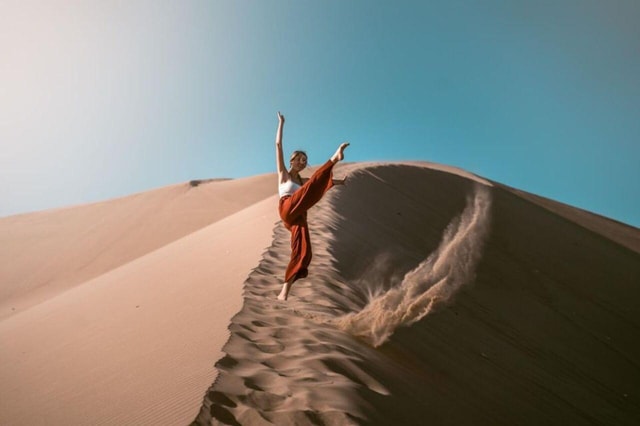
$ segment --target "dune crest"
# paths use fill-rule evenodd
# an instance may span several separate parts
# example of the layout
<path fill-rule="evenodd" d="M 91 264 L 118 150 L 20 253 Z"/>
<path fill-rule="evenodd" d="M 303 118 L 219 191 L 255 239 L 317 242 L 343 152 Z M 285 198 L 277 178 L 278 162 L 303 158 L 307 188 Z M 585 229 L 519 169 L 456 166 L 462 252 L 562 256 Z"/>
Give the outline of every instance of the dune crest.
<path fill-rule="evenodd" d="M 386 374 L 402 378 L 406 373 L 388 362 L 373 346 L 353 337 L 353 331 L 339 326 L 337 322 L 366 305 L 366 295 L 400 294 L 405 301 L 397 307 L 397 320 L 384 319 L 383 332 L 372 341 L 381 344 L 398 326 L 417 321 L 429 311 L 431 298 L 439 297 L 444 301 L 472 277 L 488 222 L 490 198 L 486 185 L 458 176 L 413 166 L 345 164 L 336 170 L 336 176 L 349 175 L 349 185 L 331 191 L 310 213 L 310 225 L 314 255 L 308 278 L 296 282 L 287 303 L 275 300 L 289 256 L 289 234 L 280 222 L 274 229 L 273 243 L 246 282 L 243 309 L 231 319 L 229 342 L 222 349 L 227 355 L 216 363 L 219 376 L 208 392 L 196 424 L 358 424 L 370 422 L 383 415 L 375 405 L 378 398 L 390 396 L 390 391 L 380 379 Z M 453 179 L 454 201 L 438 203 L 427 198 L 427 203 L 439 204 L 445 215 L 419 215 L 423 192 L 438 197 L 443 193 L 436 186 L 420 184 L 412 195 L 406 191 L 406 180 L 421 179 L 425 171 L 438 184 L 438 177 Z M 365 269 L 369 275 L 394 277 L 402 272 L 405 278 L 401 285 L 391 278 L 383 285 L 377 280 L 362 279 Z M 397 204 L 389 200 L 412 198 L 404 207 L 406 220 L 397 220 Z M 421 228 L 425 235 L 409 242 L 410 251 L 402 252 L 401 247 L 407 244 L 405 236 L 417 234 Z M 359 232 L 366 234 L 368 250 L 351 246 L 355 242 L 363 242 Z M 388 236 L 399 238 L 399 247 L 384 243 Z M 372 259 L 385 259 L 377 270 L 371 268 Z M 361 253 L 364 266 L 352 261 L 354 253 Z M 366 312 L 360 318 L 363 324 L 372 321 Z M 355 268 L 355 278 L 351 277 L 350 268 Z M 339 259 L 351 261 L 341 266 Z M 430 246 L 436 250 L 428 257 Z M 344 248 L 349 255 L 339 253 Z M 424 272 L 433 269 L 425 278 Z"/>
<path fill-rule="evenodd" d="M 205 397 L 195 424 L 292 424 L 309 425 L 380 424 L 532 424 L 638 424 L 640 400 L 635 390 L 640 377 L 637 340 L 640 254 L 608 236 L 627 232 L 637 239 L 638 231 L 586 213 L 578 223 L 576 209 L 565 207 L 562 216 L 553 211 L 557 203 L 549 201 L 543 206 L 512 190 L 457 170 L 423 164 L 344 164 L 335 172 L 338 178 L 348 173 L 348 185 L 331 190 L 309 215 L 314 256 L 308 277 L 295 283 L 286 304 L 275 300 L 289 256 L 289 234 L 280 223 L 275 226 L 272 244 L 245 283 L 244 307 L 231 320 L 229 340 L 222 350 L 226 355 L 215 364 L 220 373 Z"/>
<path fill-rule="evenodd" d="M 489 190 L 484 185 L 476 184 L 473 195 L 468 197 L 465 210 L 448 225 L 438 248 L 414 269 L 407 273 L 399 285 L 373 297 L 362 311 L 348 314 L 334 321 L 339 328 L 364 339 L 377 348 L 384 343 L 398 326 L 408 326 L 421 319 L 439 306 L 447 303 L 463 285 L 469 284 L 473 278 L 476 265 L 482 254 L 482 246 L 489 227 L 491 198 Z"/>

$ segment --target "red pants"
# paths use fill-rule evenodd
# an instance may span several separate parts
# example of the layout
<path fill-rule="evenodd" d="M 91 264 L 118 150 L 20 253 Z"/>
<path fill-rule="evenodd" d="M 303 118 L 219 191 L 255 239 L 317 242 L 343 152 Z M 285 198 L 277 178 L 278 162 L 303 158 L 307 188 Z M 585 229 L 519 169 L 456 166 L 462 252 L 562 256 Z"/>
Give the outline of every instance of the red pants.
<path fill-rule="evenodd" d="M 283 196 L 279 202 L 279 214 L 285 226 L 291 233 L 291 259 L 285 272 L 285 282 L 292 283 L 298 279 L 306 277 L 308 273 L 308 267 L 311 261 L 312 253 L 307 220 L 307 211 L 321 199 L 325 192 L 333 186 L 332 175 L 333 162 L 329 161 L 320 167 L 305 184 L 291 196 Z"/>

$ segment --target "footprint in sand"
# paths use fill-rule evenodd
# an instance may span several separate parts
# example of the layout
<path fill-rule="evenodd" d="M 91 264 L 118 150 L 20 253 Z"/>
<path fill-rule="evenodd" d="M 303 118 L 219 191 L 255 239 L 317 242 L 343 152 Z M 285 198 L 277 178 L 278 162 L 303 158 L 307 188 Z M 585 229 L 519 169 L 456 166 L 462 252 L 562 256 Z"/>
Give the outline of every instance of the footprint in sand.
<path fill-rule="evenodd" d="M 275 342 L 263 343 L 259 342 L 255 342 L 255 345 L 260 351 L 271 354 L 275 354 L 279 353 L 283 351 L 285 347 L 282 343 L 274 341 Z"/>

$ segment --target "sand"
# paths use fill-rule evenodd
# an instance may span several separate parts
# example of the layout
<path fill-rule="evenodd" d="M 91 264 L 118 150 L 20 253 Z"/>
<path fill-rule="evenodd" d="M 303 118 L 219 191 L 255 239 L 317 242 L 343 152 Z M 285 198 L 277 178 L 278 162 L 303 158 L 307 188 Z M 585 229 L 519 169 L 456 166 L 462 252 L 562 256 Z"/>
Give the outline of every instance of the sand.
<path fill-rule="evenodd" d="M 262 175 L 244 179 L 208 182 L 195 186 L 191 183 L 179 184 L 104 202 L 8 217 L 0 219 L 0 267 L 2 282 L 0 289 L 0 319 L 6 317 L 50 298 L 63 291 L 94 278 L 213 223 L 273 194 L 274 175 Z"/>
<path fill-rule="evenodd" d="M 186 424 L 193 418 L 201 404 L 203 393 L 215 378 L 214 361 L 222 356 L 220 349 L 228 337 L 228 319 L 242 307 L 242 284 L 272 239 L 271 229 L 277 218 L 273 189 L 275 178 L 270 175 L 264 178 L 212 183 L 193 188 L 185 184 L 99 204 L 1 219 L 14 227 L 11 237 L 18 239 L 20 225 L 32 223 L 33 215 L 43 232 L 32 243 L 34 268 L 46 256 L 55 256 L 45 271 L 59 280 L 45 293 L 36 288 L 32 301 L 28 290 L 36 286 L 26 278 L 17 285 L 11 280 L 24 265 L 5 257 L 25 258 L 31 254 L 28 242 L 20 241 L 15 252 L 5 252 L 2 285 L 13 284 L 22 292 L 17 299 L 29 307 L 0 320 L 0 377 L 0 424 L 53 425 L 92 424 Z M 103 272 L 94 278 L 77 283 L 79 265 Z M 73 231 L 75 247 L 63 235 L 59 228 Z M 81 229 L 93 235 L 83 239 Z M 51 294 L 47 300 L 41 302 L 42 294 Z M 148 252 L 138 257 L 142 246 Z M 44 233 L 45 224 L 53 229 Z M 270 181 L 268 189 L 261 181 Z M 101 228 L 94 222 L 99 216 Z"/>
<path fill-rule="evenodd" d="M 559 425 L 604 424 L 631 425 L 640 423 L 640 345 L 637 338 L 640 327 L 640 260 L 639 229 L 442 165 L 414 163 L 341 164 L 335 175 L 348 175 L 348 186 L 335 188 L 309 213 L 314 253 L 309 276 L 294 285 L 287 303 L 275 300 L 289 255 L 289 236 L 276 215 L 275 175 L 204 184 L 195 188 L 179 185 L 137 195 L 139 204 L 128 198 L 98 204 L 0 219 L 2 282 L 4 317 L 0 322 L 0 424 L 312 424 Z M 169 233 L 171 215 L 158 214 L 171 204 L 185 222 Z M 68 241 L 82 241 L 89 253 L 80 262 Z M 127 210 L 149 212 L 120 229 Z M 44 273 L 37 274 L 35 263 L 59 253 Z M 116 239 L 111 232 L 86 231 L 103 222 L 118 230 Z M 66 240 L 74 221 L 85 223 L 83 230 Z M 236 204 L 234 195 L 245 189 L 254 195 Z M 31 223 L 39 223 L 40 234 L 25 234 Z M 7 251 L 5 241 L 15 241 L 21 252 Z M 88 264 L 93 275 L 88 278 L 77 272 Z M 19 311 L 5 310 L 20 301 Z M 37 255 L 28 268 L 30 250 Z M 217 210 L 222 198 L 230 205 Z"/>

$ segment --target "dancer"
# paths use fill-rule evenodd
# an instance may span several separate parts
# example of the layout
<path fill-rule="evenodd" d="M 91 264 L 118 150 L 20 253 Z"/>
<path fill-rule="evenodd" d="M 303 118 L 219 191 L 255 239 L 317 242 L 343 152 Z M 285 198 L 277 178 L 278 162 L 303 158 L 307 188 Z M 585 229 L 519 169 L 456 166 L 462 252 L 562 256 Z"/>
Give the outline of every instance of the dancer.
<path fill-rule="evenodd" d="M 332 180 L 332 167 L 344 158 L 344 152 L 349 143 L 342 143 L 331 158 L 308 179 L 302 179 L 299 173 L 307 166 L 307 154 L 302 151 L 294 151 L 290 158 L 290 167 L 288 171 L 284 162 L 282 144 L 282 136 L 285 117 L 278 112 L 279 123 L 276 135 L 276 151 L 279 188 L 279 214 L 285 226 L 291 233 L 291 258 L 285 273 L 285 278 L 281 292 L 278 296 L 278 300 L 287 300 L 291 285 L 298 279 L 306 277 L 312 256 L 310 238 L 307 221 L 307 211 L 320 200 L 326 191 L 336 184 L 344 184 L 345 180 Z"/>

